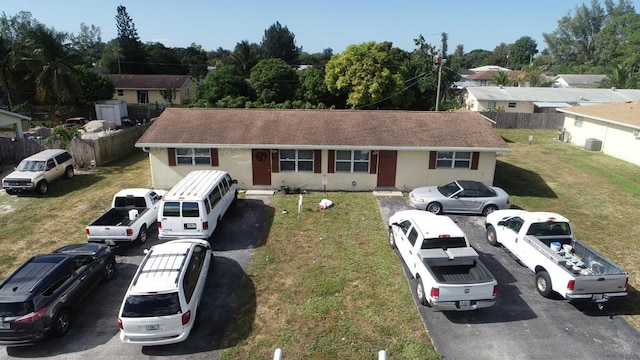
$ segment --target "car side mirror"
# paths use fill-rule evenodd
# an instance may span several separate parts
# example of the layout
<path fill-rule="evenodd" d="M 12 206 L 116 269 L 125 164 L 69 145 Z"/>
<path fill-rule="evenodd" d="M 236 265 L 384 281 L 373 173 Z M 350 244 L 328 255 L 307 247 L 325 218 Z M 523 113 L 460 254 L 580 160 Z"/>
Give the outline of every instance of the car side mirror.
<path fill-rule="evenodd" d="M 502 226 L 504 226 L 506 222 L 507 221 L 502 220 L 498 222 L 497 225 Z"/>
<path fill-rule="evenodd" d="M 233 179 L 232 182 L 233 184 L 237 184 L 238 183 L 237 179 Z"/>

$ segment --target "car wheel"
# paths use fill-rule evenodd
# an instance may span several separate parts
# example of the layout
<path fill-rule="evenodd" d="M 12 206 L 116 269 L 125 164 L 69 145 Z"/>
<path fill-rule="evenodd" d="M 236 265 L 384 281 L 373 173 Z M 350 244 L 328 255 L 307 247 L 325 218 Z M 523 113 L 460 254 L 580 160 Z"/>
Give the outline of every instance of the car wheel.
<path fill-rule="evenodd" d="M 38 193 L 41 194 L 46 194 L 46 193 L 48 190 L 48 184 L 46 180 L 43 180 L 39 182 L 36 187 Z"/>
<path fill-rule="evenodd" d="M 535 277 L 537 291 L 543 296 L 548 298 L 551 294 L 552 290 L 552 285 L 551 280 L 549 274 L 545 271 L 541 271 L 536 274 L 536 279 Z"/>
<path fill-rule="evenodd" d="M 487 226 L 486 237 L 488 243 L 493 246 L 498 246 L 497 236 L 495 228 L 491 225 Z"/>
<path fill-rule="evenodd" d="M 111 261 L 113 260 L 110 261 L 109 260 L 105 266 L 104 273 L 104 280 L 110 280 L 114 277 L 115 273 L 115 261 Z"/>
<path fill-rule="evenodd" d="M 389 244 L 392 249 L 395 249 L 396 247 L 395 241 L 395 237 L 393 233 L 392 227 L 389 227 Z"/>
<path fill-rule="evenodd" d="M 418 300 L 420 304 L 427 306 L 429 305 L 425 292 L 424 286 L 422 280 L 418 277 L 416 278 L 415 279 L 415 289 Z"/>
<path fill-rule="evenodd" d="M 147 240 L 147 230 L 146 225 L 142 225 L 139 233 L 137 238 L 136 239 L 136 243 L 139 245 L 143 245 Z"/>
<path fill-rule="evenodd" d="M 74 175 L 74 170 L 72 166 L 68 166 L 65 171 L 65 178 L 67 179 L 71 179 Z"/>
<path fill-rule="evenodd" d="M 435 214 L 439 214 L 442 213 L 442 205 L 439 203 L 435 202 L 427 205 L 426 210 L 427 211 Z"/>
<path fill-rule="evenodd" d="M 55 337 L 61 337 L 65 335 L 68 331 L 70 327 L 71 323 L 71 315 L 69 311 L 65 309 L 61 309 L 56 315 L 53 320 L 52 332 Z"/>
<path fill-rule="evenodd" d="M 6 193 L 9 195 L 16 195 L 17 193 L 16 191 L 8 189 L 6 189 Z"/>
<path fill-rule="evenodd" d="M 499 209 L 494 205 L 488 205 L 483 209 L 482 214 L 484 216 L 486 216 L 492 213 L 496 210 Z"/>

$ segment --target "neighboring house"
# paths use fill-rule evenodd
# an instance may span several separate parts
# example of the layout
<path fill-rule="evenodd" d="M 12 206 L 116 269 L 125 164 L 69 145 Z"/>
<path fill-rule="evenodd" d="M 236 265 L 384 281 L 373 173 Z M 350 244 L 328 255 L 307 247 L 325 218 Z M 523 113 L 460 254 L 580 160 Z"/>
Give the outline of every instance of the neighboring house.
<path fill-rule="evenodd" d="M 16 137 L 21 138 L 23 137 L 22 120 L 31 120 L 31 118 L 27 116 L 22 115 L 8 111 L 0 109 L 0 127 L 12 126 Z"/>
<path fill-rule="evenodd" d="M 640 101 L 632 101 L 634 102 L 614 103 L 580 107 L 572 107 L 558 110 L 565 114 L 564 129 L 564 140 L 583 147 L 589 142 L 600 146 L 600 150 L 596 147 L 592 150 L 599 150 L 606 154 L 640 166 Z"/>
<path fill-rule="evenodd" d="M 109 79 L 114 83 L 115 91 L 113 99 L 118 100 L 123 100 L 129 104 L 187 104 L 196 97 L 196 82 L 190 75 L 158 75 L 136 74 L 108 74 Z M 167 100 L 169 96 L 173 99 L 171 101 Z"/>
<path fill-rule="evenodd" d="M 601 87 L 603 81 L 607 79 L 607 75 L 581 74 L 560 74 L 554 77 L 552 87 L 557 88 L 597 88 Z"/>
<path fill-rule="evenodd" d="M 505 112 L 520 113 L 532 113 L 553 112 L 557 109 L 575 106 L 580 106 L 640 100 L 640 90 L 634 89 L 554 88 L 529 87 L 467 87 L 462 96 L 462 107 L 474 111 L 489 111 L 498 109 Z"/>
<path fill-rule="evenodd" d="M 518 86 L 518 81 L 516 80 L 522 73 L 522 71 L 516 71 L 498 66 L 484 66 L 461 71 L 461 79 L 454 84 L 458 88 L 462 88 L 478 86 L 496 86 L 493 82 L 493 77 L 500 72 L 507 72 L 510 79 L 514 79 L 511 83 L 512 86 Z"/>
<path fill-rule="evenodd" d="M 481 114 L 472 112 L 427 112 L 393 111 L 240 109 L 222 109 L 168 108 L 154 122 L 135 145 L 149 153 L 153 187 L 169 189 L 190 171 L 211 168 L 226 170 L 238 181 L 239 187 L 247 189 L 278 189 L 283 186 L 316 190 L 326 190 L 365 191 L 376 189 L 395 189 L 406 190 L 425 185 L 438 185 L 454 179 L 466 179 L 477 180 L 489 185 L 493 184 L 497 154 L 510 151 L 506 143 Z"/>

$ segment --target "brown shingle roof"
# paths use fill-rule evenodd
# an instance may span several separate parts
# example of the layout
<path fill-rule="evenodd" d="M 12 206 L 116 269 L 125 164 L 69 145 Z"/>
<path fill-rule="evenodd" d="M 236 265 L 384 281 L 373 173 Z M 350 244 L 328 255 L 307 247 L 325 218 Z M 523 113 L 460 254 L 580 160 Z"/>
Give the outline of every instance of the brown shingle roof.
<path fill-rule="evenodd" d="M 137 74 L 107 74 L 108 78 L 112 81 L 117 89 L 166 89 L 167 87 L 177 89 L 181 88 L 186 82 L 190 80 L 190 75 L 159 75 Z"/>
<path fill-rule="evenodd" d="M 481 114 L 474 112 L 467 113 L 449 112 L 327 110 L 224 109 L 199 109 L 167 108 L 135 144 L 139 147 L 172 147 L 180 144 L 189 145 L 211 145 L 217 147 L 235 147 L 239 148 L 262 147 L 276 148 L 289 147 L 338 148 L 342 147 L 387 149 L 465 148 L 482 148 L 508 152 L 508 146 Z"/>
<path fill-rule="evenodd" d="M 638 127 L 640 124 L 640 101 L 635 101 L 612 103 L 584 106 L 575 106 L 563 109 L 558 109 L 558 111 L 574 114 L 606 121 L 620 123 Z"/>

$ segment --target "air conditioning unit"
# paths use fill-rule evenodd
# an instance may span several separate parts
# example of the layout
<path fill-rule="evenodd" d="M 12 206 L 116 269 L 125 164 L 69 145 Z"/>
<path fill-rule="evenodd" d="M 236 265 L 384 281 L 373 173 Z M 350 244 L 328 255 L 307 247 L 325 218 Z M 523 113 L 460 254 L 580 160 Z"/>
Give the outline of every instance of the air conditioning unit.
<path fill-rule="evenodd" d="M 640 139 L 640 132 L 639 130 L 635 130 L 634 132 L 633 130 L 633 137 L 636 139 Z"/>
<path fill-rule="evenodd" d="M 584 149 L 590 151 L 600 151 L 602 146 L 602 141 L 594 138 L 587 138 L 585 142 Z"/>

